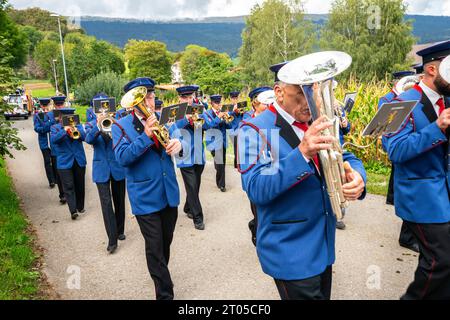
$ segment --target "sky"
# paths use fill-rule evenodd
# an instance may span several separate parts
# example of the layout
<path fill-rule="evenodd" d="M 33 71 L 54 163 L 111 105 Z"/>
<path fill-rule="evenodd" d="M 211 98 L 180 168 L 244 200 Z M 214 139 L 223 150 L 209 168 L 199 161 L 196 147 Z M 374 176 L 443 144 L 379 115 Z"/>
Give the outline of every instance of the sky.
<path fill-rule="evenodd" d="M 255 4 L 263 2 L 263 0 L 71 0 L 69 5 L 66 1 L 56 0 L 8 0 L 15 8 L 20 9 L 31 7 L 38 7 L 67 16 L 83 16 L 87 15 L 94 16 L 129 18 L 145 19 L 150 20 L 162 20 L 184 18 L 218 17 L 248 15 Z M 413 14 L 440 15 L 450 16 L 450 0 L 404 0 L 409 6 L 408 13 Z M 305 0 L 305 8 L 307 13 L 327 13 L 331 6 L 332 0 Z"/>

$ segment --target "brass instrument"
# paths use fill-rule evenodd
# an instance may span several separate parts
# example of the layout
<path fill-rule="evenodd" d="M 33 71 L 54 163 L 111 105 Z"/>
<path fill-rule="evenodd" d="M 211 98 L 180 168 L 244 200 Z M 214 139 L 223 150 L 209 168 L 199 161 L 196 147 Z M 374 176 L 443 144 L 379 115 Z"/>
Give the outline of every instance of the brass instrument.
<path fill-rule="evenodd" d="M 73 140 L 79 140 L 81 136 L 81 135 L 77 128 L 76 127 L 75 121 L 73 116 L 69 116 L 68 119 L 69 123 L 68 124 L 65 128 L 66 131 Z"/>
<path fill-rule="evenodd" d="M 343 158 L 343 149 L 339 141 L 340 118 L 336 115 L 335 108 L 335 100 L 333 88 L 333 78 L 350 67 L 352 59 L 348 54 L 341 52 L 335 52 L 321 52 L 301 57 L 289 63 L 280 70 L 279 77 L 281 81 L 289 84 L 300 85 L 308 101 L 314 121 L 324 115 L 335 125 L 330 128 L 323 131 L 322 134 L 326 136 L 331 136 L 336 139 L 330 150 L 323 150 L 319 152 L 319 156 L 325 180 L 333 211 L 339 221 L 342 219 L 342 210 L 348 207 L 348 202 L 344 196 L 342 187 L 346 182 L 345 170 Z"/>
<path fill-rule="evenodd" d="M 195 128 L 200 128 L 204 126 L 205 120 L 204 119 L 200 117 L 199 108 L 195 106 L 192 106 L 192 119 L 194 123 Z"/>
<path fill-rule="evenodd" d="M 149 119 L 149 118 L 155 114 L 149 110 L 145 102 L 145 98 L 147 94 L 147 87 L 136 87 L 128 92 L 122 99 L 120 104 L 128 110 L 132 110 L 133 108 L 137 108 L 143 115 L 145 120 Z M 157 123 L 153 131 L 154 135 L 163 147 L 166 148 L 169 143 L 170 139 L 169 132 L 166 127 Z"/>
<path fill-rule="evenodd" d="M 413 75 L 411 76 L 407 76 L 402 78 L 396 85 L 394 89 L 395 93 L 398 95 L 400 95 L 414 87 L 416 84 L 420 82 L 420 79 L 418 75 Z"/>
<path fill-rule="evenodd" d="M 446 82 L 450 83 L 450 56 L 448 56 L 442 61 L 439 68 L 439 72 L 441 76 Z"/>
<path fill-rule="evenodd" d="M 224 117 L 222 119 L 228 124 L 232 123 L 234 120 L 235 119 L 234 116 L 233 116 L 228 113 L 226 113 Z"/>

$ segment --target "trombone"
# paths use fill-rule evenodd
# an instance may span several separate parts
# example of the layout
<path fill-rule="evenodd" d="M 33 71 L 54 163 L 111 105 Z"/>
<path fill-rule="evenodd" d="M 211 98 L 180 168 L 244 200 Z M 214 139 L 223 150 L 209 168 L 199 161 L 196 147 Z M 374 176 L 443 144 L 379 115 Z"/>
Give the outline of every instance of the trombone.
<path fill-rule="evenodd" d="M 147 106 L 145 102 L 145 98 L 148 91 L 146 87 L 136 87 L 128 92 L 122 99 L 120 104 L 128 110 L 130 110 L 136 107 L 144 116 L 145 121 L 149 118 L 154 115 L 154 112 L 150 111 Z M 170 141 L 170 135 L 168 129 L 164 126 L 159 124 L 159 121 L 153 130 L 154 135 L 162 146 L 166 148 Z"/>

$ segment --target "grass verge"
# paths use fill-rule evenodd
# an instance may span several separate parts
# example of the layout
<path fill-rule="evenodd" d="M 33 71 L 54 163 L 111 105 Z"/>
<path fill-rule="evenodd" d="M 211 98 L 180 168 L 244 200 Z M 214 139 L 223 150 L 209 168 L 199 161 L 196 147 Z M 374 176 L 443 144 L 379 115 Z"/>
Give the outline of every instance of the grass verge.
<path fill-rule="evenodd" d="M 19 200 L 13 190 L 11 179 L 8 175 L 4 160 L 0 158 L 0 264 L 0 300 L 15 300 L 36 299 L 40 299 L 39 288 L 40 273 L 35 268 L 38 258 L 33 249 L 33 243 L 28 230 L 28 223 L 21 211 L 19 204 Z"/>

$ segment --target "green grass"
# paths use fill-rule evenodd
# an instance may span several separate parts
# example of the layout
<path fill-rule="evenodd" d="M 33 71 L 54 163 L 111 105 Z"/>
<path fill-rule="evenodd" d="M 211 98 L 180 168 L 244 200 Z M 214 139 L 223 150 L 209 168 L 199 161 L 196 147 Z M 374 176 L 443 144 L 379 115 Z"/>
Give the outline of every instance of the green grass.
<path fill-rule="evenodd" d="M 388 192 L 388 190 L 390 174 L 373 173 L 373 172 L 368 171 L 367 174 L 368 182 L 367 187 L 368 193 L 378 195 L 386 196 Z"/>
<path fill-rule="evenodd" d="M 47 89 L 36 89 L 32 90 L 33 97 L 38 98 L 49 98 L 56 95 L 55 89 L 51 88 Z"/>
<path fill-rule="evenodd" d="M 20 82 L 24 84 L 39 84 L 41 83 L 50 84 L 50 81 L 48 80 L 41 80 L 37 79 L 33 79 L 31 80 L 21 80 Z"/>
<path fill-rule="evenodd" d="M 33 270 L 33 266 L 37 258 L 33 251 L 32 245 L 32 241 L 27 231 L 28 223 L 21 211 L 19 205 L 19 201 L 13 190 L 11 180 L 6 171 L 4 159 L 0 159 L 0 265 L 0 300 L 12 300 L 37 299 L 39 284 L 39 273 Z"/>
<path fill-rule="evenodd" d="M 73 106 L 76 110 L 75 114 L 80 115 L 80 120 L 83 125 L 86 121 L 86 112 L 89 107 L 90 106 L 85 106 L 75 105 Z"/>

